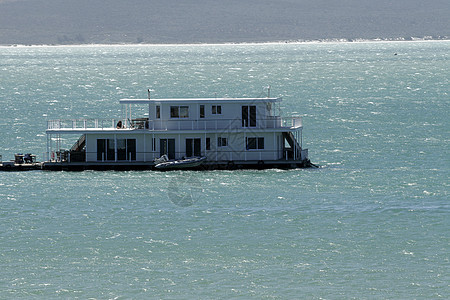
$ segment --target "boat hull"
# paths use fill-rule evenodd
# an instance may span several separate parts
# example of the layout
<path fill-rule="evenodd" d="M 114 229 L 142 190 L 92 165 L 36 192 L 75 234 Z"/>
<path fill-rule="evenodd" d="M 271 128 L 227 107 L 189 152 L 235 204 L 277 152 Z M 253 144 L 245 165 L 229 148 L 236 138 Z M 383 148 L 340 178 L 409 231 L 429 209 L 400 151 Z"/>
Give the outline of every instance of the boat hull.
<path fill-rule="evenodd" d="M 197 158 L 193 158 L 178 160 L 163 162 L 155 165 L 156 170 L 183 170 L 196 168 L 203 164 L 206 160 L 206 157 L 201 157 Z"/>

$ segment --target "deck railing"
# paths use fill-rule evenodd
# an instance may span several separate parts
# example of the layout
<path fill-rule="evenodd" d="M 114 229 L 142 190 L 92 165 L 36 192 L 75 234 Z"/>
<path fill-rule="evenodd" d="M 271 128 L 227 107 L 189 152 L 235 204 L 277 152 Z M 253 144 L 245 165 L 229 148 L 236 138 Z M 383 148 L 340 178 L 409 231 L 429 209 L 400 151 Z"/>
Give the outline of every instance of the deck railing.
<path fill-rule="evenodd" d="M 247 128 L 252 129 L 291 128 L 298 128 L 302 127 L 302 117 L 288 117 L 284 118 L 276 116 L 265 119 L 257 119 L 255 125 L 248 122 L 244 122 L 240 119 L 216 119 L 212 120 L 200 119 L 193 120 L 173 119 L 166 120 L 160 119 L 154 120 L 136 119 L 132 120 L 112 119 L 59 119 L 47 121 L 47 130 L 81 130 L 85 129 L 100 130 L 112 130 L 110 129 L 131 130 L 142 129 L 155 131 L 168 130 L 223 130 Z M 120 120 L 123 126 L 118 128 L 117 124 Z"/>
<path fill-rule="evenodd" d="M 124 158 L 120 159 L 117 153 L 113 152 L 111 153 L 101 152 L 103 153 L 79 151 L 81 152 L 70 151 L 61 149 L 60 151 L 51 151 L 48 153 L 44 153 L 44 161 L 59 162 L 93 162 L 91 163 L 102 162 L 110 163 L 114 162 L 118 163 L 135 162 L 151 162 L 155 159 L 160 157 L 161 155 L 159 151 L 133 152 L 126 153 Z M 289 148 L 284 149 L 264 150 L 265 149 L 255 150 L 239 150 L 235 149 L 221 150 L 202 150 L 199 156 L 206 156 L 211 161 L 253 161 L 276 160 L 302 160 L 307 159 L 308 153 L 308 149 L 299 149 L 298 153 L 294 153 L 293 149 Z M 187 154 L 184 152 L 174 152 L 173 156 L 178 159 L 183 157 Z"/>

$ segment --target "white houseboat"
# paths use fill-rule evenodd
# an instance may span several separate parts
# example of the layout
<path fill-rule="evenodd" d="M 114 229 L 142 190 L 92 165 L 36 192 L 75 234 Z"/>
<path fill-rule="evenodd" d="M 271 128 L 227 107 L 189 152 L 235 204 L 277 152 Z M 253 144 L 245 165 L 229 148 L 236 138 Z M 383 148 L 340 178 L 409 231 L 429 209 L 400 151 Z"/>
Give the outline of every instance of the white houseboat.
<path fill-rule="evenodd" d="M 119 119 L 102 120 L 98 119 L 63 120 L 49 120 L 47 128 L 47 157 L 42 169 L 53 170 L 83 170 L 87 169 L 104 170 L 108 169 L 125 170 L 154 169 L 159 158 L 164 156 L 173 161 L 196 157 L 201 157 L 202 163 L 194 167 L 198 169 L 278 168 L 295 168 L 312 166 L 308 158 L 308 150 L 302 147 L 302 121 L 300 117 L 282 118 L 279 113 L 281 98 L 203 98 L 181 99 L 150 99 L 150 91 L 147 99 L 121 99 L 123 117 Z"/>

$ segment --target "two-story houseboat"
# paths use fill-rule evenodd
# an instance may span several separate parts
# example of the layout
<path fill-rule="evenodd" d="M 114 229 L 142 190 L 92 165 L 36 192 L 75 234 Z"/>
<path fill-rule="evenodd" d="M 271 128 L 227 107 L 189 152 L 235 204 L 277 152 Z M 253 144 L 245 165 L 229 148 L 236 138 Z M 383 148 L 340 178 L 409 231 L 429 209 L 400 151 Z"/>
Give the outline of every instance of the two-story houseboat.
<path fill-rule="evenodd" d="M 78 170 L 93 169 L 98 170 L 115 169 L 119 170 L 130 169 L 154 169 L 155 164 L 154 160 L 164 155 L 173 160 L 194 157 L 207 157 L 198 169 L 277 168 L 295 168 L 312 166 L 308 158 L 308 150 L 302 147 L 302 121 L 300 117 L 283 118 L 278 115 L 281 98 L 209 98 L 175 99 L 153 99 L 149 97 L 145 99 L 121 99 L 123 118 L 108 120 L 92 119 L 70 120 L 50 120 L 46 131 L 47 137 L 47 158 L 43 165 L 43 169 L 54 170 Z M 71 140 L 68 135 L 72 135 L 72 141 L 69 145 L 63 145 Z M 132 112 L 142 114 L 133 117 Z"/>

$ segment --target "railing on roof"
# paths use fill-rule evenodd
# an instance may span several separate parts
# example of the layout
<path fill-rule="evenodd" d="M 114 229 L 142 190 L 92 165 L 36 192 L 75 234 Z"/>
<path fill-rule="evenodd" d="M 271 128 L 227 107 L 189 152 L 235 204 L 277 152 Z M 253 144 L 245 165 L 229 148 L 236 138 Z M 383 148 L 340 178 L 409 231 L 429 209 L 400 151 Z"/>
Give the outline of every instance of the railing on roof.
<path fill-rule="evenodd" d="M 107 129 L 116 128 L 116 125 L 119 119 L 57 119 L 53 120 L 47 120 L 47 130 L 70 129 Z"/>
<path fill-rule="evenodd" d="M 47 130 L 62 130 L 66 131 L 77 130 L 110 130 L 114 129 L 121 130 L 130 130 L 143 129 L 156 131 L 165 130 L 223 130 L 249 128 L 252 129 L 266 129 L 285 128 L 296 129 L 302 127 L 302 117 L 288 117 L 284 118 L 276 116 L 265 119 L 257 119 L 255 126 L 251 126 L 250 122 L 243 122 L 242 119 L 216 119 L 212 120 L 202 119 L 193 120 L 185 119 L 173 119 L 165 120 L 163 119 L 149 120 L 142 118 L 124 121 L 120 119 L 59 119 L 47 121 Z M 118 121 L 122 121 L 122 127 L 118 126 Z"/>

